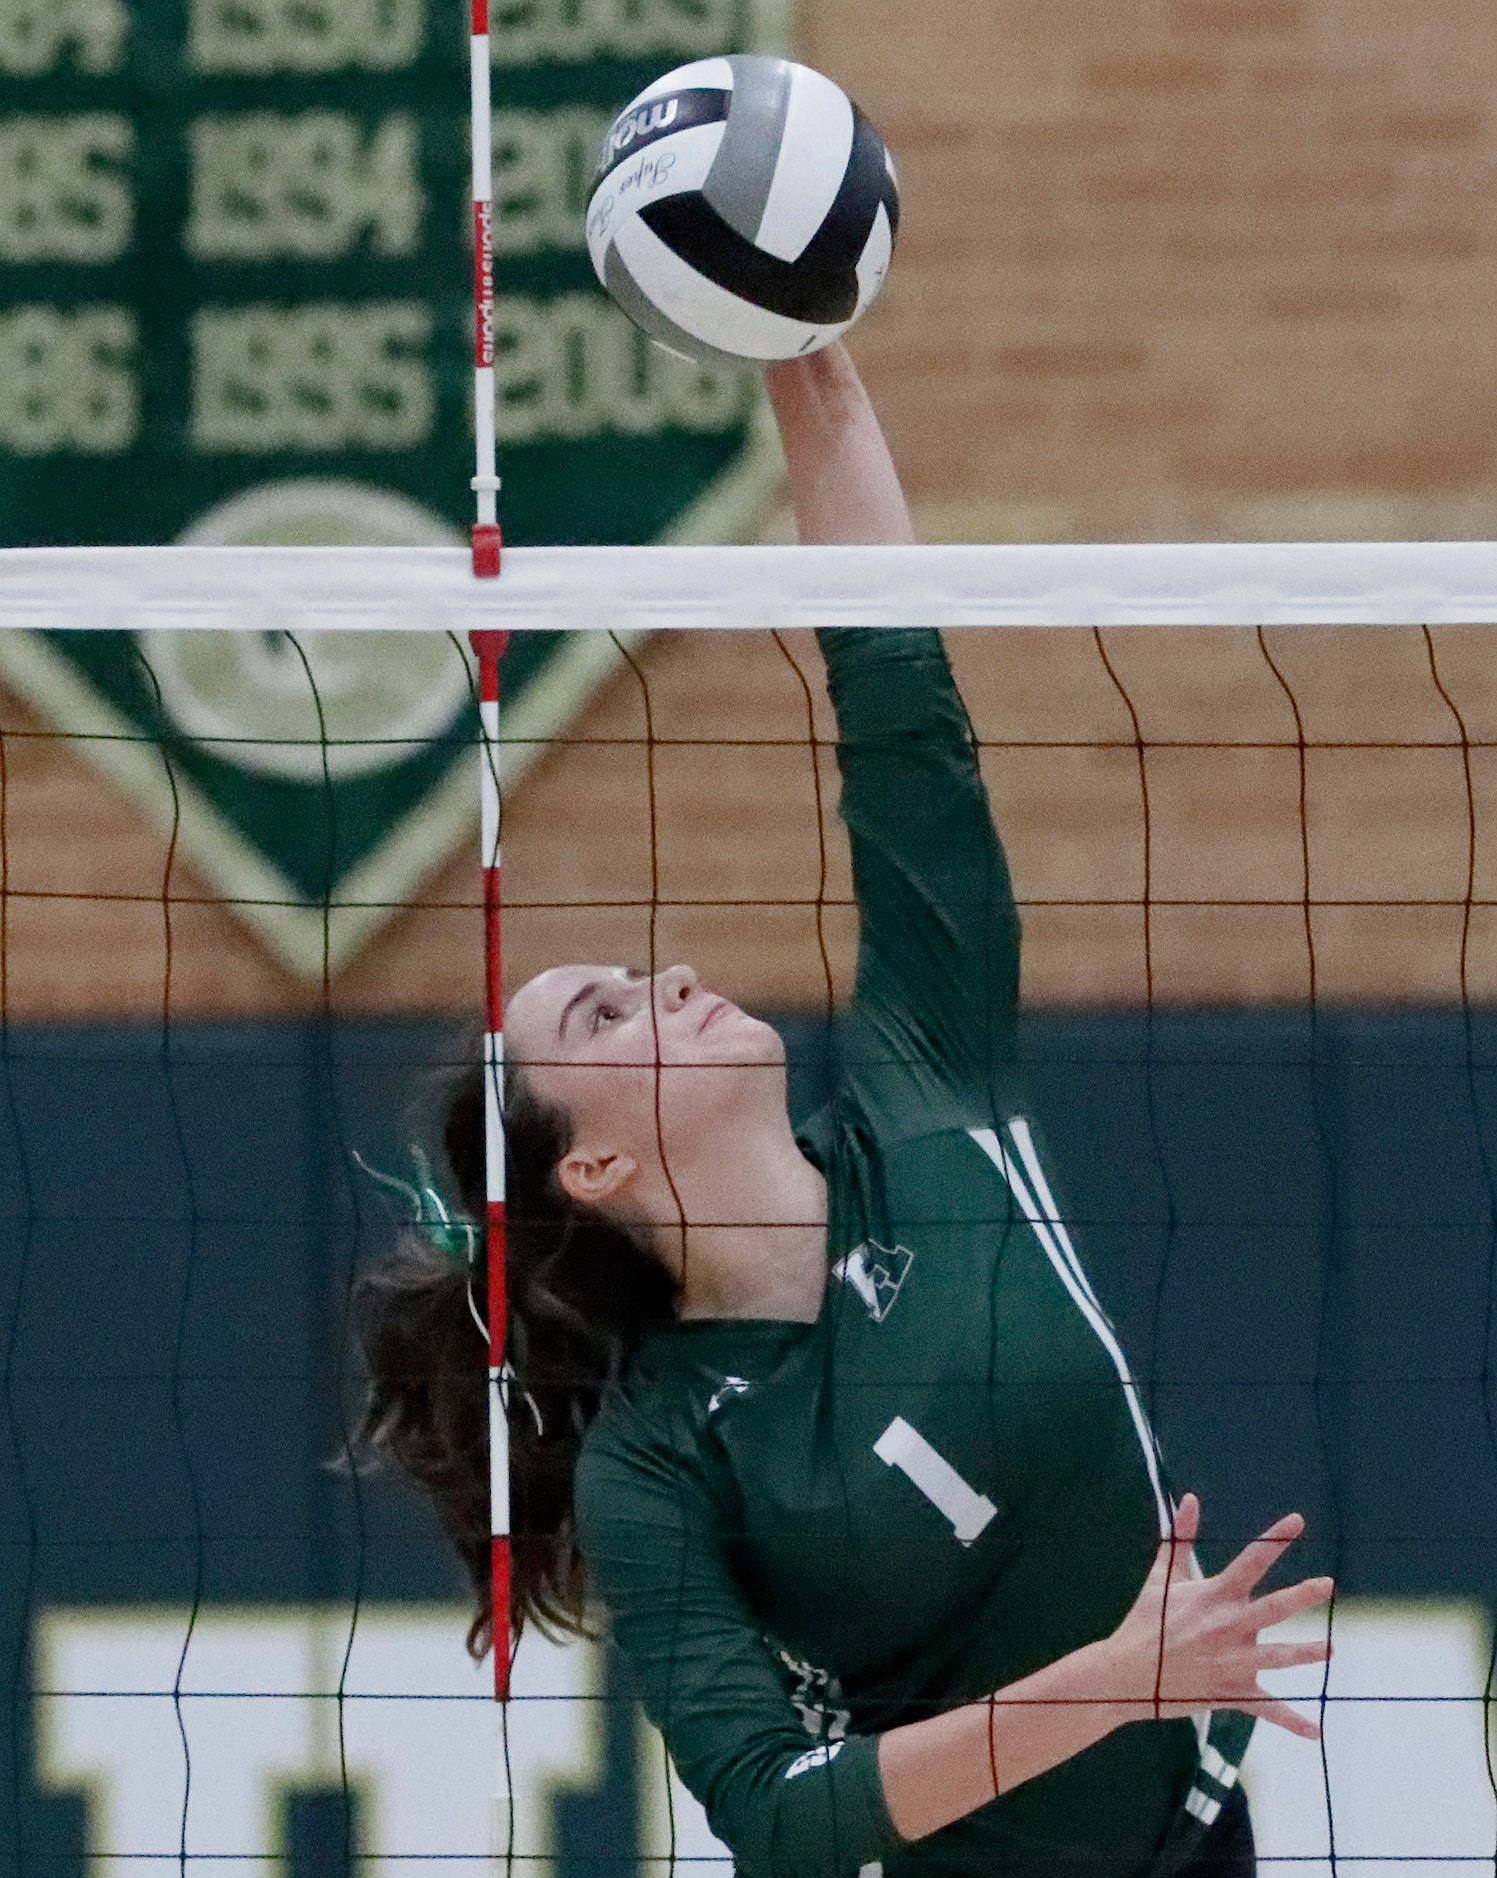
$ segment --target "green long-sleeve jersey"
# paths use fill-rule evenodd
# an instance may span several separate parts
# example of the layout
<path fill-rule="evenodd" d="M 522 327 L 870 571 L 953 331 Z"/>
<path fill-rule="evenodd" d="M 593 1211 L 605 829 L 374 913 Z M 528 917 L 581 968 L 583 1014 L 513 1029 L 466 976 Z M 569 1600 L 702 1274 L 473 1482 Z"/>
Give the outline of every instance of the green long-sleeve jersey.
<path fill-rule="evenodd" d="M 748 1878 L 916 1878 L 994 1874 L 1124 1878 L 1175 1863 L 1216 1812 L 1246 1740 L 1243 1728 L 1138 1722 L 921 1842 L 904 1844 L 888 1817 L 875 1758 L 880 1731 L 993 1693 L 1115 1628 L 1140 1590 L 1168 1516 L 1155 1447 L 1124 1357 L 1063 1224 L 1011 1067 L 1020 928 L 966 720 L 937 634 L 848 630 L 824 635 L 861 926 L 856 985 L 835 1101 L 804 1128 L 800 1145 L 829 1182 L 828 1283 L 816 1322 L 692 1320 L 653 1334 L 587 1434 L 574 1499 L 583 1555 L 680 1773 Z"/>

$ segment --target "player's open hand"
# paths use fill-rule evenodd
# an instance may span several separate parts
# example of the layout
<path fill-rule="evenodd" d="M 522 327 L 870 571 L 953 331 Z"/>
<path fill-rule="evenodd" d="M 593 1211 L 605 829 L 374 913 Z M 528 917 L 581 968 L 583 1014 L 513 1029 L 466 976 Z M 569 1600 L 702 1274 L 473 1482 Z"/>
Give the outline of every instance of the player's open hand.
<path fill-rule="evenodd" d="M 1187 1494 L 1176 1513 L 1172 1538 L 1164 1540 L 1138 1598 L 1111 1641 L 1118 1651 L 1127 1701 L 1140 1717 L 1175 1719 L 1207 1708 L 1229 1708 L 1255 1715 L 1308 1739 L 1319 1738 L 1318 1724 L 1260 1689 L 1262 1672 L 1325 1662 L 1330 1656 L 1329 1642 L 1260 1643 L 1259 1632 L 1327 1602 L 1335 1588 L 1330 1577 L 1310 1578 L 1257 1598 L 1252 1593 L 1282 1554 L 1304 1531 L 1304 1519 L 1296 1513 L 1281 1518 L 1214 1577 L 1192 1576 L 1191 1550 L 1200 1527 L 1200 1503 L 1194 1494 Z"/>

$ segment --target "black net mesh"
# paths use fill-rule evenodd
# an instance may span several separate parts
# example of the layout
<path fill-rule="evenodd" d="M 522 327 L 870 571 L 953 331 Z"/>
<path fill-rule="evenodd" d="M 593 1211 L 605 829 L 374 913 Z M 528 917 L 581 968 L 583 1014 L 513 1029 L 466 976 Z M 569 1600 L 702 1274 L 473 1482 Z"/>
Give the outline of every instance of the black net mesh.
<path fill-rule="evenodd" d="M 4 1230 L 3 1636 L 9 1664 L 0 1842 L 17 1878 L 140 1863 L 334 1875 L 359 1864 L 555 1871 L 562 1878 L 727 1859 L 638 1715 L 631 1668 L 613 1648 L 526 1637 L 503 1730 L 463 1646 L 465 1581 L 428 1507 L 389 1477 L 343 1464 L 362 1389 L 349 1323 L 352 1281 L 400 1236 L 408 1205 L 358 1164 L 417 1184 L 413 1145 L 456 1207 L 439 1140 L 446 1088 L 476 1047 L 483 967 L 476 842 L 431 851 L 348 946 L 338 924 L 382 899 L 352 860 L 390 765 L 347 759 L 381 742 L 333 723 L 318 644 L 287 634 L 277 654 L 316 730 L 296 788 L 253 812 L 296 821 L 296 911 L 314 922 L 294 966 L 244 926 L 257 875 L 236 892 L 202 855 L 209 773 L 236 753 L 174 722 L 150 642 L 113 635 L 106 652 L 136 703 L 124 727 L 89 730 L 17 692 L 0 693 L 0 1214 Z M 1497 1565 L 1497 1028 L 1490 814 L 1497 715 L 1487 628 L 964 631 L 948 637 L 1026 929 L 1018 1057 L 1071 1237 L 1128 1353 L 1174 1489 L 1201 1493 L 1208 1570 L 1292 1507 L 1310 1521 L 1295 1567 L 1335 1573 L 1332 1670 L 1285 1672 L 1284 1685 L 1325 1729 L 1318 1748 L 1261 1725 L 1245 1771 L 1263 1865 L 1497 1868 L 1492 1716 Z M 505 804 L 509 983 L 573 957 L 658 970 L 681 959 L 781 1028 L 797 1119 L 836 1092 L 857 929 L 845 839 L 837 822 L 836 733 L 812 636 L 797 631 L 619 640 L 615 668 L 557 733 L 505 746 L 528 764 Z M 464 703 L 425 740 L 389 735 L 408 763 L 460 754 L 477 797 L 476 721 Z M 132 744 L 136 781 L 101 766 L 91 738 Z"/>

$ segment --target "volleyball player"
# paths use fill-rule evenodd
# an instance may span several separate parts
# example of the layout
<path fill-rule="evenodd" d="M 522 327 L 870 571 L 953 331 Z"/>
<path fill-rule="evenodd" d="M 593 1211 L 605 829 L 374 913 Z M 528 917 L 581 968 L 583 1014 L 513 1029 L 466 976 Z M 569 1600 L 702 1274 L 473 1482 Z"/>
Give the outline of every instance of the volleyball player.
<path fill-rule="evenodd" d="M 1248 1875 L 1253 1839 L 1235 1770 L 1254 1716 L 1313 1738 L 1315 1725 L 1259 1689 L 1261 1671 L 1324 1661 L 1326 1645 L 1260 1643 L 1258 1632 L 1329 1597 L 1325 1578 L 1253 1595 L 1302 1522 L 1286 1516 L 1212 1579 L 1192 1571 L 1197 1501 L 1172 1506 L 1126 1361 L 1060 1220 L 1012 1066 L 1020 929 L 962 706 L 935 633 L 863 630 L 822 633 L 861 924 L 856 981 L 833 1103 L 792 1133 L 780 1037 L 677 963 L 651 974 L 619 964 L 557 966 L 517 990 L 507 1007 L 516 1618 L 581 1632 L 601 1607 L 683 1778 L 748 1878 Z M 427 1487 L 468 1564 L 480 1609 L 469 1644 L 489 1642 L 483 1347 L 467 1314 L 467 1271 L 418 1245 L 366 1282 L 360 1307 L 372 1382 L 364 1432 Z M 904 542 L 910 520 L 880 429 L 846 352 L 838 348 L 769 373 L 803 541 Z M 482 1104 L 476 1075 L 459 1088 L 447 1121 L 447 1151 L 467 1207 L 483 1212 Z"/>

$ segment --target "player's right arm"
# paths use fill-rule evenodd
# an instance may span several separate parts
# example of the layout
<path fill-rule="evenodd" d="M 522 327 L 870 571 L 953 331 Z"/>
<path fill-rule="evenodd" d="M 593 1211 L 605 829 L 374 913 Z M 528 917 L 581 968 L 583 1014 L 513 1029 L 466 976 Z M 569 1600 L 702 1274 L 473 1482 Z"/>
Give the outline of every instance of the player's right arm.
<path fill-rule="evenodd" d="M 842 629 L 819 634 L 838 723 L 837 758 L 843 781 L 839 812 L 848 832 L 859 917 L 859 946 L 851 1029 L 844 1054 L 849 1078 L 865 1101 L 901 1130 L 992 1122 L 995 1067 L 1011 1058 L 1019 986 L 1020 926 L 1004 854 L 994 828 L 969 724 L 938 633 L 918 630 Z"/>
<path fill-rule="evenodd" d="M 785 452 L 798 538 L 802 545 L 907 545 L 914 542 L 914 528 L 900 481 L 874 409 L 846 348 L 839 342 L 810 357 L 773 366 L 764 374 Z"/>
<path fill-rule="evenodd" d="M 891 1116 L 923 1111 L 932 1126 L 951 1121 L 955 1107 L 967 1123 L 991 1121 L 992 1066 L 1009 1055 L 1018 990 L 1019 924 L 1004 856 L 993 826 L 968 720 L 937 633 L 919 630 L 849 629 L 819 634 L 838 723 L 842 818 L 848 830 L 861 922 L 854 1023 L 845 1060 L 863 1098 Z M 899 545 L 914 538 L 897 472 L 872 405 L 844 348 L 835 346 L 809 359 L 773 368 L 766 376 L 785 448 L 798 530 L 803 544 Z"/>

